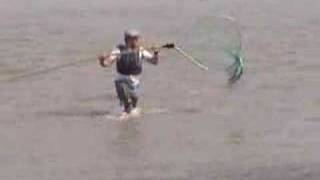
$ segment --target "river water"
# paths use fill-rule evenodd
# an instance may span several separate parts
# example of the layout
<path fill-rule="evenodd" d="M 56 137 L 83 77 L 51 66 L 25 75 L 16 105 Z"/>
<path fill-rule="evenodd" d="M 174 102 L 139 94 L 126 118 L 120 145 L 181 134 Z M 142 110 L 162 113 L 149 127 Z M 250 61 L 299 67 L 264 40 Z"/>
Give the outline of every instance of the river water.
<path fill-rule="evenodd" d="M 320 1 L 310 0 L 187 0 L 154 0 L 150 1 L 108 0 L 0 0 L 0 143 L 0 179 L 9 180 L 140 180 L 144 179 L 265 180 L 320 180 L 320 143 L 319 139 L 320 119 L 320 65 L 319 61 Z M 164 50 L 159 67 L 146 66 L 142 81 L 142 106 L 147 113 L 141 118 L 123 122 L 116 121 L 106 117 L 117 115 L 119 109 L 113 85 L 115 69 L 100 69 L 95 60 L 96 56 L 122 39 L 122 31 L 129 27 L 135 27 L 143 31 L 146 41 L 150 43 L 169 41 L 179 37 L 182 31 L 190 31 L 185 25 L 204 16 L 227 14 L 237 17 L 242 30 L 246 69 L 244 77 L 232 87 L 227 86 L 221 74 L 207 75 L 173 52 Z M 87 58 L 88 62 L 58 70 L 9 82 L 4 79 Z"/>

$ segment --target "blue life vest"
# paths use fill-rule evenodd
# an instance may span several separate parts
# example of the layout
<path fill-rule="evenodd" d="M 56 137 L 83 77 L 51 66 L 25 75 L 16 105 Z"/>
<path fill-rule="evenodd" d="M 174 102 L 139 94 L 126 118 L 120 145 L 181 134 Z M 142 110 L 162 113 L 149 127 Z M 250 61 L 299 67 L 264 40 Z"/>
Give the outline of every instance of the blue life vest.
<path fill-rule="evenodd" d="M 138 75 L 142 73 L 142 60 L 140 57 L 140 50 L 136 51 L 131 51 L 133 52 L 128 51 L 128 47 L 124 45 L 118 45 L 117 47 L 119 48 L 120 52 L 120 56 L 117 60 L 116 66 L 117 64 L 117 69 L 118 73 L 125 75 Z"/>

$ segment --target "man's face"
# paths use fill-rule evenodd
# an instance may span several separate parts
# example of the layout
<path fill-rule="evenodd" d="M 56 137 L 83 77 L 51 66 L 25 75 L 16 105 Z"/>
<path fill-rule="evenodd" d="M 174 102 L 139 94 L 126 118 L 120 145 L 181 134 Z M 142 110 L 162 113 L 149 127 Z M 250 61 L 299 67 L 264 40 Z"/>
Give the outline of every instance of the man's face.
<path fill-rule="evenodd" d="M 130 48 L 134 49 L 138 47 L 139 47 L 140 41 L 139 37 L 131 37 L 127 39 L 127 46 Z"/>

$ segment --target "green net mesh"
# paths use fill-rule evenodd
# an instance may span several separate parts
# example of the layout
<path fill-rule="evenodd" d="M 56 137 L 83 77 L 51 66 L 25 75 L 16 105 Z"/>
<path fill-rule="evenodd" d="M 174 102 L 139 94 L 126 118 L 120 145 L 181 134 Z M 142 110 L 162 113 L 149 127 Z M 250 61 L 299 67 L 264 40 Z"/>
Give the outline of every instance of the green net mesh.
<path fill-rule="evenodd" d="M 222 70 L 227 72 L 228 78 L 230 82 L 234 82 L 240 78 L 243 72 L 244 65 L 244 61 L 241 55 L 242 50 L 241 33 L 239 26 L 237 22 L 234 18 L 226 16 L 213 16 L 209 17 L 206 17 L 192 21 L 190 26 L 184 34 L 182 39 L 177 43 L 180 47 L 197 60 L 204 65 L 208 67 L 208 72 L 217 72 Z"/>

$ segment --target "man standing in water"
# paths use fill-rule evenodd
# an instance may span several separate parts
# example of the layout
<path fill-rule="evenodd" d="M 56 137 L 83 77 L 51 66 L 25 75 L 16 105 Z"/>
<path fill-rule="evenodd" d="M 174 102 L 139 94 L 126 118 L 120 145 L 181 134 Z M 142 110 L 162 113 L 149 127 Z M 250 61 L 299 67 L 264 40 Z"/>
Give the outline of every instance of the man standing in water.
<path fill-rule="evenodd" d="M 118 74 L 117 78 L 115 80 L 115 86 L 116 90 L 121 106 L 123 106 L 123 112 L 120 118 L 124 119 L 128 118 L 130 114 L 136 116 L 140 114 L 140 110 L 138 107 L 138 103 L 139 97 L 138 93 L 139 83 L 140 85 L 139 77 L 142 72 L 142 62 L 145 61 L 157 66 L 159 58 L 158 53 L 158 49 L 154 48 L 152 53 L 144 49 L 140 44 L 140 33 L 136 30 L 132 30 L 125 31 L 124 36 L 124 44 L 120 44 L 109 54 L 102 55 L 98 57 L 100 65 L 103 67 L 109 67 L 116 62 L 116 66 Z"/>

